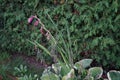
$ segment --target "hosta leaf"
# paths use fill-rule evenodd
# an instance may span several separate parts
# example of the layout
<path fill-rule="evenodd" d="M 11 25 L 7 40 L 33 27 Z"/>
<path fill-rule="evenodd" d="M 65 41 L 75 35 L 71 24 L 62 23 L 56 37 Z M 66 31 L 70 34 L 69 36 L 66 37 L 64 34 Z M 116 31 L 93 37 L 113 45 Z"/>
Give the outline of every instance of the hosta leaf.
<path fill-rule="evenodd" d="M 75 67 L 78 69 L 82 68 L 81 67 L 85 68 L 89 67 L 93 60 L 91 59 L 82 59 L 84 60 L 80 60 L 80 61 L 75 63 Z"/>
<path fill-rule="evenodd" d="M 66 75 L 61 79 L 63 80 L 73 80 L 75 76 L 75 74 L 74 69 L 70 69 L 72 70 Z"/>
<path fill-rule="evenodd" d="M 52 64 L 52 68 L 55 72 L 56 74 L 60 74 L 59 73 L 61 70 L 61 66 L 58 62 L 57 64 Z"/>
<path fill-rule="evenodd" d="M 58 78 L 60 77 L 55 74 L 49 71 L 47 73 L 43 74 L 42 75 L 41 80 L 61 80 Z"/>
<path fill-rule="evenodd" d="M 84 80 L 93 80 L 95 79 L 91 76 L 86 76 Z"/>
<path fill-rule="evenodd" d="M 100 67 L 92 67 L 94 68 L 90 68 L 88 72 L 88 75 L 94 77 L 95 79 L 99 79 L 102 75 L 103 73 L 103 69 Z"/>
<path fill-rule="evenodd" d="M 89 80 L 94 80 L 93 76 L 92 78 L 91 76 Z"/>
<path fill-rule="evenodd" d="M 67 75 L 67 72 L 68 74 L 71 69 L 65 64 L 62 64 L 61 67 L 61 71 L 60 72 L 62 76 Z"/>
<path fill-rule="evenodd" d="M 111 71 L 107 73 L 108 79 L 111 80 L 120 80 L 120 71 L 111 70 Z"/>

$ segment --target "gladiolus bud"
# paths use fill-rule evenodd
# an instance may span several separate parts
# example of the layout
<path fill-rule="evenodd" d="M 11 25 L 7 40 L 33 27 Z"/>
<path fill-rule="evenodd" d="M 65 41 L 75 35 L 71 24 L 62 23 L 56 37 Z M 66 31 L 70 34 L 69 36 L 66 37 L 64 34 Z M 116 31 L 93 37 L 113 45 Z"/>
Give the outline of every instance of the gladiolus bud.
<path fill-rule="evenodd" d="M 28 23 L 31 24 L 34 18 L 34 16 L 30 16 L 32 17 L 28 18 Z"/>
<path fill-rule="evenodd" d="M 46 32 L 42 26 L 40 29 L 40 31 L 44 36 L 46 33 Z"/>
<path fill-rule="evenodd" d="M 38 26 L 39 22 L 37 19 L 34 23 L 34 26 Z"/>

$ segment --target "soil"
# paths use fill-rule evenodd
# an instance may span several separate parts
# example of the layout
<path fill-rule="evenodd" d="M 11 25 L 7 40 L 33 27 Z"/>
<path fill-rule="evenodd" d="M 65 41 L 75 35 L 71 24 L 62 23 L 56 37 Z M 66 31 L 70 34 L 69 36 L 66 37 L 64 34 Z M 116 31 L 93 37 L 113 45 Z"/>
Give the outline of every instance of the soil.
<path fill-rule="evenodd" d="M 41 68 L 45 68 L 49 66 L 49 65 L 44 62 L 40 60 L 37 60 L 35 56 L 29 56 L 22 54 L 16 53 L 18 54 L 13 54 L 11 55 L 11 59 L 14 60 L 17 58 L 21 58 L 29 67 L 38 69 Z"/>

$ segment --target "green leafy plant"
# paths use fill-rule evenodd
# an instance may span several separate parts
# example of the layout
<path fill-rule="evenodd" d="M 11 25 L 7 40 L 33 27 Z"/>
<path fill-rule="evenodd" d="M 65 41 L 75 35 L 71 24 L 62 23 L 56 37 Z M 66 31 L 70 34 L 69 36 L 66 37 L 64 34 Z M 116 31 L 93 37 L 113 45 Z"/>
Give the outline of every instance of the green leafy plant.
<path fill-rule="evenodd" d="M 33 44 L 38 46 L 43 50 L 42 54 L 43 53 L 42 57 L 44 55 L 48 58 L 49 58 L 49 54 L 53 57 L 54 57 L 55 61 L 53 62 L 58 61 L 61 65 L 63 61 L 66 64 L 63 64 L 65 68 L 62 69 L 62 77 L 65 76 L 64 78 L 71 78 L 67 76 L 74 74 L 75 70 L 78 66 L 79 68 L 78 70 L 81 74 L 81 68 L 87 66 L 89 65 L 91 61 L 81 67 L 79 66 L 82 64 L 78 62 L 76 63 L 74 62 L 78 61 L 83 58 L 91 58 L 95 61 L 94 65 L 101 66 L 107 71 L 112 68 L 117 69 L 119 69 L 120 65 L 120 54 L 118 54 L 120 51 L 120 39 L 119 41 L 120 33 L 119 35 L 120 29 L 120 13 L 119 15 L 120 1 L 118 0 L 83 0 L 77 1 L 79 0 L 59 0 L 61 1 L 55 0 L 34 0 L 36 1 L 30 0 L 11 0 L 13 1 L 7 0 L 0 0 L 1 5 L 0 6 L 0 35 L 0 46 L 1 52 L 5 51 L 12 52 L 18 52 L 25 53 L 28 55 L 36 55 L 36 52 L 34 50 L 36 46 L 31 45 Z M 36 25 L 38 21 L 36 22 L 35 26 L 26 24 L 27 23 L 27 19 L 31 14 L 36 14 L 39 19 L 40 16 L 40 20 L 45 24 L 45 28 L 41 30 L 44 30 L 46 27 L 49 31 L 54 37 L 58 45 L 54 45 L 54 41 L 49 43 L 45 37 L 43 37 L 40 31 Z M 89 72 L 93 72 L 93 73 L 89 75 L 95 75 L 91 77 L 87 75 L 86 69 L 82 71 L 82 77 L 81 75 L 79 79 L 93 79 L 93 78 L 97 79 L 102 74 L 99 74 L 99 76 L 94 74 L 94 68 L 91 69 L 87 71 Z M 102 72 L 101 68 L 96 68 L 95 66 L 95 69 L 101 72 Z M 3 55 L 5 57 L 0 59 L 4 59 L 8 57 L 7 55 Z M 76 65 L 75 69 L 73 69 L 74 65 Z M 30 41 L 32 41 L 32 44 L 30 44 Z M 59 71 L 56 72 L 59 73 Z M 35 22 L 34 20 L 33 23 Z M 60 58 L 57 57 L 59 56 Z"/>
<path fill-rule="evenodd" d="M 41 80 L 51 80 L 49 79 L 56 80 L 104 80 L 102 79 L 107 80 L 118 80 L 120 79 L 119 75 L 120 77 L 120 72 L 115 70 L 112 70 L 107 73 L 107 75 L 108 79 L 102 78 L 103 73 L 103 69 L 100 67 L 90 67 L 91 62 L 92 64 L 92 59 L 84 59 L 82 60 L 78 61 L 80 62 L 76 62 L 73 69 L 70 69 L 66 64 L 62 63 L 51 64 L 53 65 L 51 66 L 50 66 L 44 70 L 44 71 L 41 77 Z M 86 65 L 87 63 L 87 67 Z"/>
<path fill-rule="evenodd" d="M 5 61 L 9 61 L 10 56 L 11 55 L 6 52 L 0 52 L 0 63 L 5 63 Z"/>
<path fill-rule="evenodd" d="M 90 68 L 88 71 L 88 75 L 91 76 L 92 76 L 92 78 L 96 80 L 97 79 L 98 79 L 102 76 L 103 72 L 103 69 L 99 67 L 92 67 L 94 68 Z"/>
<path fill-rule="evenodd" d="M 39 80 L 37 75 L 32 76 L 30 75 L 24 75 L 24 76 L 17 78 L 20 80 Z"/>
<path fill-rule="evenodd" d="M 3 79 L 8 79 L 8 78 L 7 74 L 8 76 L 7 72 L 10 70 L 9 64 L 5 65 L 6 64 L 2 64 L 1 66 L 0 64 L 0 75 L 1 75 Z"/>
<path fill-rule="evenodd" d="M 14 68 L 15 72 L 14 74 L 18 74 L 20 75 L 18 76 L 22 76 L 26 74 L 27 70 L 27 66 L 20 65 L 20 67 L 16 67 Z M 19 74 L 19 73 L 20 73 L 21 74 Z"/>
<path fill-rule="evenodd" d="M 1 50 L 13 52 L 24 52 L 24 53 L 35 55 L 36 52 L 34 52 L 34 46 L 30 44 L 27 40 L 28 39 L 32 41 L 36 41 L 40 43 L 44 43 L 48 45 L 41 37 L 40 31 L 34 27 L 30 25 L 29 24 L 29 28 L 27 24 L 27 18 L 32 14 L 36 14 L 55 37 L 56 40 L 63 44 L 61 39 L 60 36 L 62 36 L 64 41 L 69 47 L 69 49 L 71 45 L 72 51 L 74 54 L 74 60 L 76 61 L 80 59 L 81 59 L 81 57 L 89 58 L 87 57 L 94 58 L 97 62 L 97 64 L 101 65 L 101 64 L 105 67 L 103 68 L 110 69 L 109 65 L 118 69 L 120 65 L 119 59 L 119 54 L 116 54 L 120 52 L 119 47 L 119 43 L 120 45 L 119 39 L 120 35 L 118 34 L 120 30 L 119 28 L 120 16 L 119 14 L 120 2 L 119 0 L 108 0 L 110 1 L 104 0 L 99 1 L 97 0 L 93 0 L 95 1 L 89 0 L 83 0 L 79 1 L 75 0 L 64 1 L 61 3 L 62 0 L 60 1 L 55 0 L 43 1 L 35 0 L 37 1 L 27 0 L 16 0 L 10 1 L 8 0 L 4 1 L 2 0 L 0 1 L 2 5 L 0 5 L 1 9 L 0 10 L 1 11 L 0 16 L 1 21 L 0 24 L 1 25 L 0 30 L 0 39 L 1 37 L 0 46 Z M 71 38 L 71 43 L 68 43 L 68 35 L 66 35 L 68 29 L 70 34 L 69 34 Z M 112 63 L 116 64 L 115 65 L 115 66 L 111 64 Z M 101 59 L 102 56 L 105 59 Z M 5 5 L 9 6 L 11 7 L 5 7 L 7 6 Z M 70 51 L 69 55 L 72 52 Z M 65 51 L 68 49 L 64 50 Z"/>
<path fill-rule="evenodd" d="M 14 70 L 14 74 L 17 78 L 19 80 L 39 80 L 39 76 L 36 74 L 30 74 L 28 71 L 28 70 L 27 66 L 21 65 L 19 67 L 15 67 Z"/>
<path fill-rule="evenodd" d="M 46 69 L 44 71 L 41 77 L 41 80 L 48 80 L 51 78 L 49 77 L 50 75 L 52 79 L 61 80 L 61 79 L 64 80 L 93 80 L 100 79 L 103 73 L 103 69 L 100 67 L 93 67 L 88 69 L 86 68 L 90 67 L 90 65 L 92 62 L 92 60 L 90 59 L 84 59 L 80 61 L 75 63 L 74 68 L 70 68 L 65 64 L 64 63 L 62 64 L 60 63 L 54 64 Z M 88 65 L 86 67 L 86 64 L 90 64 Z"/>

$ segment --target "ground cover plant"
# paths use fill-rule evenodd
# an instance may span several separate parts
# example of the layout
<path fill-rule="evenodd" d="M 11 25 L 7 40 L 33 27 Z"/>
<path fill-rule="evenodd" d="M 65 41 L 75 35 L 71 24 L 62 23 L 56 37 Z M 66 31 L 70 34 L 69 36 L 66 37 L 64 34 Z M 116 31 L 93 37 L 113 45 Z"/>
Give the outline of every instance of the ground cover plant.
<path fill-rule="evenodd" d="M 60 79 L 67 80 L 67 79 L 76 80 L 82 79 L 89 80 L 100 79 L 102 80 L 104 76 L 110 80 L 119 80 L 119 76 L 120 64 L 120 49 L 119 51 L 120 45 L 120 1 L 118 0 L 60 0 L 22 0 L 0 0 L 0 39 L 0 79 L 2 78 L 8 80 L 14 78 L 22 80 L 50 80 L 43 77 L 48 75 L 50 72 L 51 76 L 55 78 L 55 80 L 62 80 Z M 82 72 L 76 67 L 77 61 L 81 65 L 85 65 L 79 62 L 81 60 L 85 60 L 87 59 L 93 60 L 89 62 L 84 62 L 89 65 L 86 69 L 85 67 Z M 94 73 L 98 76 L 91 76 L 90 71 L 97 67 L 100 73 Z M 59 70 L 54 69 L 54 64 L 60 65 L 60 70 L 58 66 L 57 68 Z M 67 67 L 63 70 L 66 72 L 61 72 L 61 68 Z M 43 66 L 47 69 L 43 72 Z M 37 73 L 36 69 L 40 69 Z M 34 72 L 30 70 L 33 68 Z M 117 69 L 119 71 L 113 71 Z M 38 72 L 41 71 L 41 73 Z"/>

